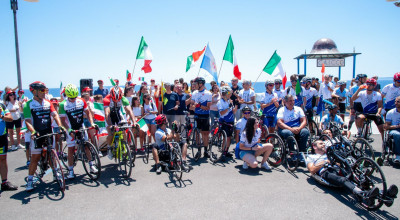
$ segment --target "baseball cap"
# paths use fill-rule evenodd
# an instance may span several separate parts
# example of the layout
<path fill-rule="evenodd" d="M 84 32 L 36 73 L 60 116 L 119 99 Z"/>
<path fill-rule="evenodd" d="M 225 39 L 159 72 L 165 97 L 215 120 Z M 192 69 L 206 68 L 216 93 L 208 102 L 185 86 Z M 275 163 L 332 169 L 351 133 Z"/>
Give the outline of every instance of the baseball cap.
<path fill-rule="evenodd" d="M 84 92 L 88 92 L 92 90 L 90 87 L 86 87 L 81 91 Z"/>
<path fill-rule="evenodd" d="M 18 93 L 24 93 L 24 91 L 23 90 L 19 90 Z"/>

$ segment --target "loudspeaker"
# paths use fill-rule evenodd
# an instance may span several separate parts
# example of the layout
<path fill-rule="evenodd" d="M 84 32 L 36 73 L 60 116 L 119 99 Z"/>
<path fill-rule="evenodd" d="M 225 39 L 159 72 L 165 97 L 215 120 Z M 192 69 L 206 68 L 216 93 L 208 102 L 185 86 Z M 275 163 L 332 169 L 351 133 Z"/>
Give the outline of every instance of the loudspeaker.
<path fill-rule="evenodd" d="M 81 79 L 80 82 L 80 91 L 82 95 L 82 90 L 86 87 L 90 87 L 88 88 L 92 89 L 90 92 L 90 96 L 93 96 L 93 84 L 93 79 Z"/>

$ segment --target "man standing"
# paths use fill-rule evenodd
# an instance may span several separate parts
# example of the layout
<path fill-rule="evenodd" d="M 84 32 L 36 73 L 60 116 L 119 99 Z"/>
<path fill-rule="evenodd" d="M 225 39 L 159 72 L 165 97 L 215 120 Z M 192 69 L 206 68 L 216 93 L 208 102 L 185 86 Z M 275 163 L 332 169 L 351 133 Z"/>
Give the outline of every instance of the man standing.
<path fill-rule="evenodd" d="M 103 98 L 108 95 L 109 91 L 108 89 L 104 88 L 102 79 L 97 81 L 98 85 L 98 90 L 97 88 L 94 92 L 94 95 L 102 95 Z"/>
<path fill-rule="evenodd" d="M 302 99 L 303 93 L 303 87 L 301 87 L 302 92 L 301 90 L 300 94 L 296 94 L 297 77 L 296 75 L 292 75 L 290 76 L 291 86 L 286 89 L 284 93 L 284 96 L 288 95 L 292 95 L 294 98 L 295 102 L 295 106 L 300 107 L 302 107 L 303 103 L 303 97 Z"/>
<path fill-rule="evenodd" d="M 238 97 L 239 91 L 243 89 L 243 88 L 238 85 L 238 79 L 239 78 L 235 77 L 231 80 L 232 85 L 231 87 L 232 91 L 232 95 L 230 99 L 231 99 L 234 106 L 235 107 L 236 105 L 238 109 L 240 106 L 238 99 Z M 236 111 L 235 115 L 235 119 L 237 122 L 240 118 L 240 114 L 241 115 L 240 111 Z"/>
<path fill-rule="evenodd" d="M 190 105 L 190 96 L 187 94 L 183 92 L 183 88 L 182 84 L 178 83 L 176 86 L 177 93 L 179 102 L 179 106 L 177 112 L 176 110 L 175 121 L 176 121 L 180 124 L 185 124 L 185 116 L 184 112 L 186 109 L 186 107 L 189 103 Z"/>
<path fill-rule="evenodd" d="M 166 115 L 167 119 L 167 120 L 170 124 L 169 125 L 169 128 L 175 120 L 175 114 L 179 107 L 179 98 L 177 94 L 171 90 L 171 85 L 170 83 L 166 83 L 165 82 L 164 87 L 166 89 L 166 93 L 165 91 L 162 102 L 163 108 L 163 114 Z"/>
<path fill-rule="evenodd" d="M 250 108 L 253 112 L 254 108 L 255 100 L 255 94 L 254 90 L 250 89 L 251 85 L 250 81 L 246 80 L 244 80 L 242 84 L 243 86 L 243 90 L 240 91 L 238 97 L 240 105 L 240 109 L 242 109 L 246 106 Z"/>

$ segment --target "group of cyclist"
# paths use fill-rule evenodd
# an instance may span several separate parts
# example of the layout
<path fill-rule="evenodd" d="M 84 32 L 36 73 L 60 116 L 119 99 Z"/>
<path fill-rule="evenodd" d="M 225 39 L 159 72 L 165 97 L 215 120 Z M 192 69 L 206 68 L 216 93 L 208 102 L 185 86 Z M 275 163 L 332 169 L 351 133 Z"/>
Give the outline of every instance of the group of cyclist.
<path fill-rule="evenodd" d="M 34 97 L 23 105 L 23 114 L 27 130 L 32 140 L 27 148 L 30 159 L 26 192 L 34 189 L 33 177 L 42 153 L 44 139 L 38 138 L 44 135 L 53 133 L 54 126 L 67 135 L 68 157 L 68 180 L 75 177 L 73 160 L 76 144 L 73 131 L 86 127 L 98 128 L 93 117 L 93 101 L 103 103 L 106 126 L 108 156 L 112 159 L 111 145 L 113 141 L 114 128 L 124 121 L 137 129 L 139 120 L 143 118 L 149 129 L 149 143 L 153 137 L 154 146 L 152 150 L 156 173 L 160 174 L 162 170 L 161 166 L 162 154 L 167 148 L 166 141 L 174 141 L 180 144 L 183 162 L 181 167 L 185 170 L 191 169 L 187 159 L 188 142 L 180 138 L 179 124 L 183 124 L 185 120 L 183 113 L 187 111 L 201 133 L 202 145 L 192 157 L 196 160 L 200 158 L 204 148 L 204 157 L 210 157 L 208 149 L 211 125 L 215 122 L 210 120 L 210 107 L 214 102 L 217 110 L 214 116 L 227 136 L 226 147 L 222 153 L 225 158 L 234 156 L 229 149 L 232 143 L 236 143 L 239 157 L 244 161 L 243 169 L 258 167 L 257 157 L 262 155 L 261 168 L 271 170 L 267 162 L 268 158 L 273 152 L 273 145 L 269 143 L 261 143 L 262 135 L 260 124 L 266 125 L 269 134 L 275 132 L 283 139 L 293 136 L 297 140 L 300 152 L 306 151 L 310 133 L 310 123 L 319 106 L 326 105 L 329 113 L 324 115 L 318 128 L 322 130 L 329 130 L 329 123 L 333 122 L 344 128 L 344 116 L 346 109 L 346 103 L 350 103 L 350 113 L 349 130 L 355 120 L 358 134 L 360 136 L 364 118 L 373 119 L 383 137 L 384 129 L 389 130 L 395 141 L 394 162 L 400 162 L 400 73 L 395 73 L 394 83 L 384 87 L 381 93 L 374 91 L 377 81 L 362 74 L 357 75 L 354 85 L 347 91 L 345 81 L 338 81 L 334 87 L 331 75 L 325 75 L 324 82 L 316 85 L 315 78 L 303 77 L 301 81 L 301 92 L 297 90 L 298 76 L 294 75 L 290 76 L 291 86 L 282 90 L 282 79 L 269 80 L 265 82 L 265 92 L 257 103 L 256 94 L 249 81 L 244 80 L 241 88 L 236 77 L 232 79 L 232 87 L 222 82 L 220 88 L 216 90 L 216 82 L 212 83 L 212 91 L 206 90 L 206 82 L 204 78 L 198 77 L 191 81 L 190 87 L 182 80 L 176 80 L 173 84 L 165 83 L 165 91 L 152 80 L 151 85 L 143 82 L 137 94 L 134 89 L 135 84 L 128 82 L 123 89 L 117 85 L 112 87 L 109 92 L 102 87 L 103 81 L 99 80 L 99 89 L 95 91 L 94 99 L 86 93 L 79 97 L 79 90 L 75 85 L 69 84 L 62 90 L 61 99 L 46 100 L 46 87 L 44 83 L 37 81 L 30 84 L 29 88 Z M 3 121 L 11 120 L 8 111 L 0 106 L 0 133 L 7 134 L 3 129 Z M 3 160 L 8 145 L 7 138 L 1 135 L 0 165 L 7 162 Z M 306 161 L 307 166 L 311 173 L 321 173 L 321 167 L 314 162 L 312 166 Z M 8 189 L 17 189 L 7 181 L 7 174 L 3 165 L 0 170 L 3 182 L 9 184 Z M 135 129 L 135 137 L 141 137 L 140 145 L 143 150 L 143 139 L 147 138 L 145 132 Z M 90 172 L 95 173 L 102 169 L 93 163 L 89 151 Z M 321 142 L 314 142 L 315 153 L 324 154 Z M 254 115 L 258 107 L 263 116 L 260 122 Z M 351 133 L 344 129 L 344 134 L 349 138 Z M 372 190 L 368 195 L 375 195 L 377 190 Z M 385 104 L 381 103 L 385 97 Z M 88 134 L 84 138 L 88 141 Z M 289 142 L 289 146 L 294 144 Z"/>

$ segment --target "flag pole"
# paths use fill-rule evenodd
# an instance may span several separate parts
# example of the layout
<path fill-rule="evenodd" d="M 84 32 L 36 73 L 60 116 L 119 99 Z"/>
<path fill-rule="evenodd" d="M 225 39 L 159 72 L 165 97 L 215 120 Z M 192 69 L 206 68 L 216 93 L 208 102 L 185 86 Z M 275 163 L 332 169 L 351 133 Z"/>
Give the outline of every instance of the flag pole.
<path fill-rule="evenodd" d="M 134 73 L 135 68 L 137 60 L 138 59 L 135 59 L 134 68 L 133 66 L 132 76 Z"/>
<path fill-rule="evenodd" d="M 255 81 L 254 83 L 256 83 L 263 72 L 262 70 L 259 75 Z"/>
<path fill-rule="evenodd" d="M 221 68 L 222 70 L 223 61 L 225 60 L 222 60 L 220 67 L 220 69 L 218 75 L 218 79 L 219 79 Z M 226 51 L 226 50 L 225 49 L 225 51 Z"/>
<path fill-rule="evenodd" d="M 197 77 L 198 77 L 201 69 L 202 64 L 204 62 L 205 54 L 203 56 L 202 63 L 201 62 L 200 66 Z M 207 46 L 208 48 L 208 44 L 207 42 Z M 206 50 L 208 49 L 207 47 Z"/>

